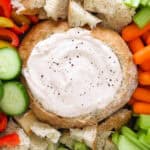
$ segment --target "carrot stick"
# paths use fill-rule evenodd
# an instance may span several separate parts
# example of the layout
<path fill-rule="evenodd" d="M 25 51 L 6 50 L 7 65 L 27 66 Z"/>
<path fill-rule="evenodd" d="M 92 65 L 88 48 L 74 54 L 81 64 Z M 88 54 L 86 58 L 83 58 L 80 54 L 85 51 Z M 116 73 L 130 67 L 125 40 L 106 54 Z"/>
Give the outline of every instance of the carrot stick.
<path fill-rule="evenodd" d="M 122 31 L 122 36 L 125 41 L 131 41 L 139 37 L 143 34 L 149 30 L 150 30 L 150 23 L 145 26 L 145 27 L 141 29 L 137 27 L 138 26 L 133 23 L 125 27 Z"/>
<path fill-rule="evenodd" d="M 138 39 L 133 40 L 128 43 L 130 48 L 133 53 L 134 53 L 144 48 L 144 44 L 140 38 L 136 38 Z"/>
<path fill-rule="evenodd" d="M 139 102 L 135 102 L 133 105 L 133 111 L 138 114 L 150 114 L 150 104 L 149 103 Z"/>
<path fill-rule="evenodd" d="M 148 60 L 150 60 L 150 45 L 148 46 L 147 46 L 142 49 L 134 54 L 133 57 L 135 64 L 141 64 Z"/>
<path fill-rule="evenodd" d="M 133 94 L 133 98 L 138 100 L 142 102 L 143 100 L 143 102 L 147 102 L 150 103 L 150 90 L 149 90 L 145 88 L 140 88 L 138 87 Z"/>
<path fill-rule="evenodd" d="M 150 45 L 150 31 L 149 31 L 145 33 L 144 33 L 142 37 L 144 41 L 147 45 Z"/>
<path fill-rule="evenodd" d="M 145 86 L 150 85 L 150 72 L 142 72 L 140 71 L 138 75 L 139 80 L 138 78 L 140 84 L 143 85 L 147 85 Z"/>
<path fill-rule="evenodd" d="M 133 98 L 131 98 L 128 103 L 129 105 L 133 105 L 135 101 L 135 99 Z"/>
<path fill-rule="evenodd" d="M 141 69 L 144 71 L 150 71 L 150 60 L 148 60 L 146 61 L 140 65 Z"/>

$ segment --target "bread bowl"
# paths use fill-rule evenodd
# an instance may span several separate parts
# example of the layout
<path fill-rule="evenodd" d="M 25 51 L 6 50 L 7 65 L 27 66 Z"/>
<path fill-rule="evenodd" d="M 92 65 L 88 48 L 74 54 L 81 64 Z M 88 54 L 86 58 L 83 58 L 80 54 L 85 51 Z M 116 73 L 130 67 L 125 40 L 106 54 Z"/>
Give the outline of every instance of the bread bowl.
<path fill-rule="evenodd" d="M 102 103 L 92 110 L 85 108 L 86 111 L 83 112 L 82 107 L 81 107 L 80 111 L 71 114 L 68 112 L 66 114 L 60 115 L 60 112 L 59 115 L 55 112 L 49 110 L 44 106 L 42 101 L 42 105 L 39 99 L 35 98 L 35 95 L 31 89 L 30 82 L 26 80 L 28 79 L 23 72 L 24 77 L 22 77 L 22 80 L 27 87 L 30 96 L 31 104 L 31 108 L 32 110 L 39 120 L 43 121 L 52 125 L 58 128 L 73 128 L 75 127 L 80 128 L 85 126 L 94 125 L 101 121 L 125 105 L 129 100 L 131 96 L 137 85 L 137 71 L 135 66 L 132 60 L 132 56 L 126 44 L 117 33 L 111 30 L 107 29 L 98 26 L 91 30 L 87 28 L 81 29 L 78 30 L 84 30 L 87 37 L 91 38 L 95 41 L 102 45 L 108 47 L 105 49 L 101 49 L 104 53 L 107 48 L 110 50 L 108 50 L 116 61 L 116 65 L 121 67 L 116 69 L 113 67 L 117 73 L 118 81 L 116 80 L 117 87 L 114 92 L 111 96 L 114 98 L 109 98 L 108 102 L 104 107 L 100 107 L 104 102 Z M 32 54 L 32 50 L 37 46 L 39 42 L 50 37 L 61 34 L 65 36 L 65 32 L 70 35 L 70 31 L 67 22 L 56 22 L 49 20 L 50 21 L 45 21 L 38 24 L 32 28 L 30 32 L 26 35 L 21 44 L 19 48 L 19 52 L 22 59 L 24 70 L 28 64 L 28 60 Z M 114 76 L 107 73 L 111 70 L 107 71 L 113 66 L 107 66 L 105 71 L 108 76 Z M 57 111 L 60 111 L 64 113 L 66 111 L 57 106 Z M 106 97 L 109 96 L 111 90 L 108 90 L 108 93 L 105 93 Z M 108 63 L 108 60 L 104 59 L 105 63 Z M 54 44 L 56 47 L 60 43 Z M 70 30 L 74 33 L 74 29 Z M 100 93 L 104 93 L 103 89 Z M 39 66 L 38 61 L 34 61 L 36 62 Z M 100 102 L 96 102 L 95 101 L 96 105 Z M 71 106 L 75 107 L 74 104 Z M 90 100 L 90 105 L 92 104 Z M 70 111 L 70 109 L 65 110 Z M 40 89 L 40 86 L 37 88 Z M 79 87 L 80 89 L 80 84 Z"/>

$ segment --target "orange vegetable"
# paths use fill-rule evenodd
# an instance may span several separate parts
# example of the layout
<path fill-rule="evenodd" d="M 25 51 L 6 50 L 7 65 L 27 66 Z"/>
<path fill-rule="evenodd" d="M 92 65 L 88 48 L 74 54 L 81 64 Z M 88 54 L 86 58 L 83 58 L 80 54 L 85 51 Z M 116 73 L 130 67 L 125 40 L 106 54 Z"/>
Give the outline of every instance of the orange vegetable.
<path fill-rule="evenodd" d="M 149 31 L 145 33 L 144 33 L 142 37 L 146 44 L 149 45 L 150 45 L 150 31 Z"/>
<path fill-rule="evenodd" d="M 133 53 L 134 53 L 144 48 L 144 44 L 140 38 L 136 38 L 138 39 L 133 40 L 128 43 L 130 48 Z"/>
<path fill-rule="evenodd" d="M 133 94 L 133 98 L 139 100 L 139 101 L 148 102 L 150 103 L 150 90 L 145 88 L 140 88 L 138 87 Z"/>
<path fill-rule="evenodd" d="M 150 114 L 150 104 L 149 103 L 139 102 L 135 102 L 133 105 L 133 111 L 138 114 Z"/>
<path fill-rule="evenodd" d="M 150 45 L 148 46 L 147 46 L 142 49 L 134 54 L 133 57 L 135 64 L 141 64 L 148 60 L 150 60 Z"/>
<path fill-rule="evenodd" d="M 134 40 L 142 35 L 149 30 L 150 30 L 150 23 L 145 26 L 145 27 L 141 29 L 142 28 L 136 27 L 138 26 L 133 23 L 125 27 L 122 31 L 122 36 L 124 40 L 129 42 L 130 41 Z"/>
<path fill-rule="evenodd" d="M 146 60 L 148 61 L 143 62 L 140 66 L 143 71 L 150 71 L 150 60 Z"/>
<path fill-rule="evenodd" d="M 135 99 L 133 98 L 131 98 L 128 103 L 129 105 L 133 105 L 135 101 Z"/>
<path fill-rule="evenodd" d="M 150 72 L 142 72 L 140 71 L 138 75 L 139 77 L 139 83 L 142 85 L 150 85 Z"/>

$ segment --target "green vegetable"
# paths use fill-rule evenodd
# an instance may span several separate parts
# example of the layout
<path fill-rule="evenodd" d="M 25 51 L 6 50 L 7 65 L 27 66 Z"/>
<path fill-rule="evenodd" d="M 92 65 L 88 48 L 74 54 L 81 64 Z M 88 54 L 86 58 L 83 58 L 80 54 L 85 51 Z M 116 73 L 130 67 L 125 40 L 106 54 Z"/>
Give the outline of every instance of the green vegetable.
<path fill-rule="evenodd" d="M 129 7 L 137 8 L 140 4 L 140 0 L 124 0 L 124 3 Z"/>
<path fill-rule="evenodd" d="M 138 11 L 133 18 L 134 22 L 138 25 L 138 27 L 142 28 L 147 24 L 150 22 L 150 7 L 143 7 L 145 8 L 140 8 L 142 9 Z"/>
<path fill-rule="evenodd" d="M 0 104 L 1 110 L 7 114 L 12 116 L 13 115 L 19 115 L 26 111 L 28 107 L 29 103 L 29 98 L 27 93 L 24 87 L 21 83 L 12 81 L 5 83 L 3 87 L 4 87 L 4 94 L 2 99 L 1 100 Z"/>
<path fill-rule="evenodd" d="M 61 145 L 61 146 L 58 147 L 57 150 L 68 150 L 68 149 Z"/>
<path fill-rule="evenodd" d="M 149 0 L 140 0 L 140 4 L 144 6 L 148 6 L 148 4 Z"/>
<path fill-rule="evenodd" d="M 76 141 L 74 144 L 74 150 L 89 150 L 89 148 L 87 147 L 85 143 L 79 142 Z"/>
<path fill-rule="evenodd" d="M 21 60 L 16 50 L 12 48 L 8 47 L 10 48 L 4 48 L 0 49 L 0 79 L 3 80 L 9 80 L 14 78 L 18 76 L 21 71 Z"/>
<path fill-rule="evenodd" d="M 120 133 L 116 132 L 112 134 L 112 141 L 117 145 L 118 145 L 119 139 L 119 134 Z"/>
<path fill-rule="evenodd" d="M 0 101 L 3 95 L 3 85 L 1 80 L 0 83 Z"/>
<path fill-rule="evenodd" d="M 118 149 L 121 150 L 143 150 L 138 147 L 126 137 L 122 135 L 121 134 L 119 138 Z"/>
<path fill-rule="evenodd" d="M 50 143 L 49 141 L 47 150 L 57 150 L 57 147 L 58 145 L 51 142 Z"/>
<path fill-rule="evenodd" d="M 128 137 L 128 141 L 129 140 L 138 147 L 141 149 L 139 150 L 148 150 L 146 146 L 141 143 L 137 138 L 137 134 L 130 129 L 131 128 L 126 127 L 122 127 L 121 132 L 127 139 Z"/>
<path fill-rule="evenodd" d="M 140 134 L 139 141 L 146 147 L 148 148 L 146 149 L 150 149 L 150 136 L 148 136 L 144 134 L 142 134 L 141 136 Z"/>
<path fill-rule="evenodd" d="M 150 115 L 140 115 L 138 119 L 137 118 L 137 123 L 136 123 L 139 128 L 146 130 L 150 128 Z"/>

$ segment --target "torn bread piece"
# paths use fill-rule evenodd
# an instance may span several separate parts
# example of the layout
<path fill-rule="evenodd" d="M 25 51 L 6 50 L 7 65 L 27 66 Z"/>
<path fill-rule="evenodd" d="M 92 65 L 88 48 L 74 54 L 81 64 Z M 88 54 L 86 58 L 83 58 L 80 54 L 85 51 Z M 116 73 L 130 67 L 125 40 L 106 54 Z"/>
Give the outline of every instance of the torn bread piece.
<path fill-rule="evenodd" d="M 69 6 L 68 17 L 69 26 L 72 27 L 76 27 L 83 26 L 87 24 L 92 28 L 96 26 L 97 24 L 101 22 L 101 20 L 91 14 L 83 9 L 83 7 L 78 3 L 74 1 L 72 1 L 70 0 Z"/>
<path fill-rule="evenodd" d="M 57 143 L 61 135 L 60 132 L 53 128 L 49 125 L 45 123 L 39 122 L 35 116 L 32 112 L 33 111 L 29 111 L 23 115 L 19 117 L 15 117 L 15 119 L 19 124 L 25 131 L 28 135 L 31 135 L 33 133 L 38 136 L 42 138 L 46 138 L 49 142 L 50 141 L 54 143 Z"/>
<path fill-rule="evenodd" d="M 106 130 L 108 131 L 115 130 L 115 131 L 120 129 L 123 125 L 127 124 L 129 120 L 130 120 L 132 115 L 132 111 L 127 109 L 120 109 L 120 110 L 111 115 L 110 117 L 101 123 L 100 124 L 98 127 L 98 130 L 101 131 L 106 131 Z"/>
<path fill-rule="evenodd" d="M 37 4 L 36 7 L 35 5 L 33 9 L 32 7 L 33 6 L 31 6 L 27 4 L 25 4 L 33 1 L 31 0 L 28 1 L 26 0 L 24 5 L 23 1 L 25 0 L 11 0 L 11 2 L 13 9 L 17 14 L 30 15 L 34 15 L 39 14 L 39 12 L 41 8 L 37 8 Z M 34 1 L 36 0 L 32 0 Z"/>
<path fill-rule="evenodd" d="M 89 147 L 93 149 L 94 149 L 95 143 L 96 143 L 97 133 L 97 127 L 96 125 L 94 126 L 89 126 L 82 129 L 70 129 L 70 137 L 75 140 L 77 140 L 81 142 L 83 142 Z"/>
<path fill-rule="evenodd" d="M 58 142 L 61 135 L 61 134 L 60 132 L 49 125 L 41 122 L 35 122 L 31 127 L 32 132 L 38 136 L 42 138 L 46 138 L 47 140 L 48 141 L 49 141 L 53 143 L 57 143 Z"/>
<path fill-rule="evenodd" d="M 74 143 L 74 139 L 72 139 L 70 135 L 69 130 L 62 132 L 62 134 L 59 141 L 61 143 L 67 147 L 71 149 L 73 149 Z"/>
<path fill-rule="evenodd" d="M 44 9 L 47 15 L 47 17 L 50 17 L 56 21 L 57 20 L 60 18 L 62 19 L 66 19 L 67 17 L 68 5 L 69 1 L 67 0 L 46 0 L 45 4 Z"/>
<path fill-rule="evenodd" d="M 26 133 L 27 135 L 31 135 L 32 134 L 31 127 L 35 122 L 38 122 L 37 118 L 35 116 L 31 110 L 29 111 L 24 114 L 23 115 L 14 117 L 14 118 L 16 121 L 23 129 Z"/>
<path fill-rule="evenodd" d="M 90 0 L 84 0 L 84 8 L 89 11 L 91 12 L 98 13 L 97 17 L 103 20 L 102 25 L 104 25 L 106 27 L 119 31 L 125 26 L 131 22 L 133 17 L 135 13 L 135 9 L 134 8 L 130 8 L 126 6 L 123 2 L 123 0 Z"/>
<path fill-rule="evenodd" d="M 30 137 L 31 142 L 30 146 L 30 150 L 47 150 L 48 146 L 48 144 L 46 140 L 39 137 L 34 134 L 33 133 Z"/>
<path fill-rule="evenodd" d="M 110 141 L 110 136 L 113 132 L 118 130 L 124 125 L 128 123 L 128 122 L 131 118 L 132 112 L 130 110 L 126 109 L 120 109 L 120 110 L 116 112 L 111 116 L 101 123 L 99 124 L 98 129 L 97 139 L 96 148 L 99 150 L 115 150 L 117 149 L 115 145 L 115 144 L 112 143 L 112 141 Z"/>
<path fill-rule="evenodd" d="M 44 7 L 45 3 L 45 0 L 20 0 L 22 4 L 23 4 L 25 8 L 30 9 L 40 8 Z"/>

